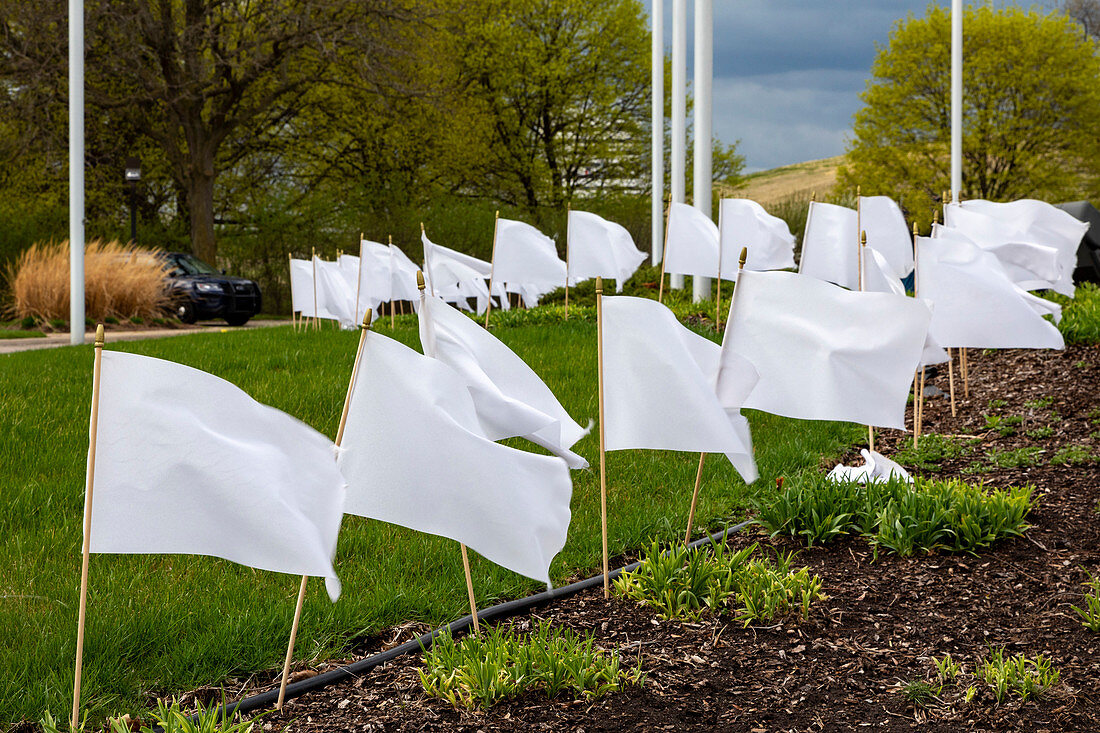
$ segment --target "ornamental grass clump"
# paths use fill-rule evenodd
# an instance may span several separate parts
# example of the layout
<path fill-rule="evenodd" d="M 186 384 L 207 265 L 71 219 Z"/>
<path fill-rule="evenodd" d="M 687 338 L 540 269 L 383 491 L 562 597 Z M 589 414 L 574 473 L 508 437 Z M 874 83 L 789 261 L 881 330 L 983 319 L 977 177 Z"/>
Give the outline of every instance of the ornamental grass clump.
<path fill-rule="evenodd" d="M 689 549 L 676 545 L 662 552 L 658 544 L 653 542 L 643 560 L 635 570 L 622 573 L 615 581 L 615 590 L 619 594 L 656 609 L 664 619 L 696 620 L 706 613 L 717 613 L 730 606 L 734 606 L 736 616 L 746 626 L 755 621 L 767 620 L 797 611 L 805 618 L 813 602 L 824 598 L 820 576 L 810 574 L 807 568 L 791 569 L 793 554 L 779 555 L 774 559 L 752 557 L 759 545 L 755 544 L 737 551 L 730 551 L 725 544 L 712 542 L 710 547 Z"/>
<path fill-rule="evenodd" d="M 569 629 L 554 628 L 543 620 L 531 634 L 523 635 L 498 627 L 487 630 L 479 636 L 469 636 L 457 643 L 447 630 L 438 637 L 424 656 L 424 663 L 419 672 L 423 688 L 427 694 L 444 699 L 456 707 L 485 709 L 502 700 L 511 698 L 532 690 L 542 690 L 551 698 L 570 693 L 576 698 L 593 699 L 632 685 L 641 685 L 645 679 L 639 663 L 633 667 L 623 670 L 618 654 L 596 648 L 591 632 L 580 636 Z"/>
<path fill-rule="evenodd" d="M 164 266 L 150 251 L 131 248 L 117 242 L 92 241 L 85 248 L 85 312 L 87 317 L 95 321 L 140 319 L 149 320 L 163 316 L 169 303 Z M 36 244 L 24 251 L 7 272 L 13 298 L 9 309 L 16 318 L 31 318 L 41 323 L 66 322 L 69 317 L 69 295 L 70 273 L 68 241 L 57 243 Z"/>
<path fill-rule="evenodd" d="M 995 696 L 998 703 L 1014 692 L 1024 701 L 1042 696 L 1059 682 L 1060 674 L 1052 665 L 1051 661 L 1040 654 L 1030 660 L 1022 654 L 1007 658 L 1003 649 L 991 649 L 988 658 L 980 662 L 976 674 L 987 683 Z"/>
<path fill-rule="evenodd" d="M 1071 607 L 1082 619 L 1082 624 L 1091 631 L 1100 633 L 1100 578 L 1089 572 L 1089 580 L 1083 584 L 1088 590 L 1084 596 L 1084 608 L 1073 605 Z"/>
<path fill-rule="evenodd" d="M 877 550 L 882 549 L 904 556 L 919 552 L 945 551 L 974 553 L 1005 537 L 1022 535 L 1027 528 L 1026 517 L 1034 505 L 1031 487 L 1017 487 L 987 492 L 982 485 L 968 484 L 960 480 L 917 480 L 912 484 L 897 480 L 866 485 L 833 482 L 819 476 L 755 503 L 757 513 L 756 522 L 773 536 L 784 535 L 800 539 L 808 544 L 829 542 L 847 534 L 858 534 L 867 538 Z"/>

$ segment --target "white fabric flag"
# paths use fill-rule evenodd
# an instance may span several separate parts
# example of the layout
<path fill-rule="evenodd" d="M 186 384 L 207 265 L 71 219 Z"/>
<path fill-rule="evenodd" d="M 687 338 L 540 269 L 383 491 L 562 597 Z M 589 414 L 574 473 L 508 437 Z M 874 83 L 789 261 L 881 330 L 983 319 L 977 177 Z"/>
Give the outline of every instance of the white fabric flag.
<path fill-rule="evenodd" d="M 867 246 L 881 253 L 885 258 L 890 270 L 900 278 L 907 276 L 914 269 L 912 234 L 898 205 L 893 199 L 887 196 L 859 197 L 859 226 L 867 235 Z"/>
<path fill-rule="evenodd" d="M 259 403 L 232 384 L 207 373 L 172 362 L 121 352 L 103 351 L 90 544 L 91 552 L 190 554 L 214 556 L 263 570 L 324 577 L 331 599 L 339 597 L 340 585 L 332 565 L 344 506 L 344 480 L 337 467 L 332 441 L 289 415 Z"/>
<path fill-rule="evenodd" d="M 290 277 L 292 301 L 292 311 L 298 312 L 304 317 L 314 317 L 314 295 L 313 268 L 310 261 L 295 259 L 290 259 Z"/>
<path fill-rule="evenodd" d="M 1061 265 L 1058 260 L 1059 254 L 1056 248 L 1031 242 L 1013 241 L 1010 236 L 1002 234 L 991 234 L 993 220 L 984 215 L 964 210 L 956 206 L 950 206 L 946 209 L 953 221 L 964 225 L 966 230 L 934 223 L 931 234 L 933 238 L 951 241 L 960 241 L 977 246 L 995 255 L 1004 268 L 1010 279 L 1024 290 L 1049 289 L 1061 278 Z"/>
<path fill-rule="evenodd" d="M 1011 282 L 996 256 L 976 246 L 957 241 L 918 237 L 917 284 L 919 297 L 934 304 L 930 333 L 940 345 L 951 347 L 992 348 L 1064 348 L 1064 341 L 1058 329 L 1035 311 L 1042 301 Z"/>
<path fill-rule="evenodd" d="M 361 240 L 360 257 L 356 286 L 357 300 L 356 323 L 361 322 L 363 314 L 368 307 L 373 309 L 376 319 L 382 303 L 390 302 L 393 298 L 392 255 L 388 246 L 377 242 Z"/>
<path fill-rule="evenodd" d="M 769 214 L 758 202 L 747 199 L 721 199 L 719 212 L 722 279 L 735 280 L 741 249 L 747 247 L 746 269 L 759 271 L 791 268 L 795 267 L 794 252 L 795 239 L 785 221 Z"/>
<path fill-rule="evenodd" d="M 720 240 L 718 228 L 708 216 L 693 206 L 673 202 L 669 214 L 664 254 L 664 272 L 715 278 L 719 273 L 719 260 Z M 730 270 L 735 272 L 737 267 L 736 255 Z M 734 279 L 726 273 L 721 273 L 725 279 Z"/>
<path fill-rule="evenodd" d="M 594 277 L 612 278 L 616 280 L 617 290 L 621 292 L 624 284 L 634 273 L 647 255 L 637 249 L 629 232 L 620 225 L 588 212 L 571 210 L 568 214 L 568 255 L 567 260 L 570 286 Z"/>
<path fill-rule="evenodd" d="M 547 292 L 555 288 L 564 286 L 566 278 L 566 263 L 559 258 L 554 241 L 534 227 L 522 222 L 500 218 L 497 222 L 496 242 L 492 273 L 494 283 L 505 283 L 517 293 L 519 287 L 532 285 L 541 288 L 541 292 Z"/>
<path fill-rule="evenodd" d="M 446 364 L 424 356 L 379 333 L 367 333 L 343 437 L 339 465 L 348 482 L 347 512 L 388 522 L 463 542 L 491 561 L 524 575 L 549 584 L 549 564 L 564 545 L 570 518 L 571 481 L 566 463 L 558 457 L 536 455 L 494 443 L 484 436 L 465 380 Z"/>
<path fill-rule="evenodd" d="M 568 449 L 588 432 L 571 418 L 547 386 L 524 361 L 488 331 L 438 298 L 424 296 L 420 313 L 420 337 L 424 353 L 447 364 L 466 380 L 484 435 L 494 441 L 511 437 L 524 437 L 565 459 L 571 468 L 586 468 L 589 462 Z"/>
<path fill-rule="evenodd" d="M 419 291 L 417 283 L 416 274 L 420 269 L 402 250 L 395 245 L 390 244 L 388 248 L 390 252 L 391 290 L 393 300 L 402 300 L 412 302 L 415 308 L 419 308 Z"/>
<path fill-rule="evenodd" d="M 489 276 L 489 264 L 432 242 L 422 232 L 426 279 L 431 292 L 449 302 L 455 303 L 465 310 L 469 310 L 467 299 L 474 298 L 476 302 L 476 313 L 482 313 L 486 310 L 490 296 L 486 280 Z M 481 272 L 481 264 L 485 264 L 485 273 Z"/>
<path fill-rule="evenodd" d="M 1058 251 L 1059 277 L 1049 288 L 1069 297 L 1074 297 L 1075 289 L 1072 277 L 1081 240 L 1089 228 L 1089 224 L 1080 221 L 1068 213 L 1048 203 L 1036 200 L 1026 199 L 1005 203 L 992 202 L 981 199 L 961 202 L 961 210 L 984 215 L 995 220 L 1002 229 L 1010 233 L 1012 241 L 1022 241 L 1052 247 Z M 955 206 L 949 206 L 945 212 L 945 221 Z"/>
<path fill-rule="evenodd" d="M 861 454 L 865 462 L 864 466 L 847 466 L 843 464 L 839 464 L 826 476 L 826 480 L 835 482 L 872 483 L 885 483 L 893 479 L 913 483 L 912 478 L 904 468 L 897 463 L 877 452 L 861 449 Z"/>
<path fill-rule="evenodd" d="M 720 346 L 682 326 L 668 308 L 650 299 L 611 295 L 602 299 L 605 421 L 605 444 L 608 451 L 638 448 L 724 453 L 748 484 L 758 478 L 747 420 L 740 414 L 741 400 L 751 389 L 757 373 L 734 353 L 723 362 Z"/>
<path fill-rule="evenodd" d="M 806 276 L 784 272 L 756 273 L 743 271 L 729 315 L 725 338 L 727 352 L 741 355 L 752 363 L 761 378 L 745 403 L 745 407 L 794 418 L 844 421 L 902 429 L 909 390 L 924 345 L 931 315 L 925 302 L 892 294 L 848 291 Z"/>
<path fill-rule="evenodd" d="M 354 295 L 337 263 L 325 261 L 314 255 L 312 264 L 315 281 L 314 286 L 316 290 L 316 317 L 321 319 L 336 320 L 346 327 L 354 326 Z"/>
<path fill-rule="evenodd" d="M 861 259 L 863 270 L 862 290 L 868 292 L 879 292 L 905 296 L 906 292 L 903 284 L 883 254 L 867 245 L 863 250 L 863 255 Z"/>
<path fill-rule="evenodd" d="M 950 361 L 950 357 L 946 350 L 938 344 L 929 331 L 922 352 L 919 367 L 925 367 Z M 931 304 L 928 304 L 930 309 L 932 308 Z"/>
<path fill-rule="evenodd" d="M 856 210 L 827 203 L 810 202 L 800 261 L 799 273 L 855 290 L 859 288 L 858 275 L 859 238 Z"/>

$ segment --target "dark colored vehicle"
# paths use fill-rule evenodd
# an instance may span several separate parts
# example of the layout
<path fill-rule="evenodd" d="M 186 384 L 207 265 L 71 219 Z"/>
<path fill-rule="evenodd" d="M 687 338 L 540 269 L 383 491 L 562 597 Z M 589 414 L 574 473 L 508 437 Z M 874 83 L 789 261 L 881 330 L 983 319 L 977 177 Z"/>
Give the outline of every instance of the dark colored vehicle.
<path fill-rule="evenodd" d="M 159 257 L 164 261 L 173 312 L 183 323 L 193 323 L 198 320 L 222 318 L 231 326 L 243 325 L 261 310 L 262 298 L 259 287 L 254 281 L 238 277 L 228 276 L 190 254 L 180 253 L 159 253 Z"/>

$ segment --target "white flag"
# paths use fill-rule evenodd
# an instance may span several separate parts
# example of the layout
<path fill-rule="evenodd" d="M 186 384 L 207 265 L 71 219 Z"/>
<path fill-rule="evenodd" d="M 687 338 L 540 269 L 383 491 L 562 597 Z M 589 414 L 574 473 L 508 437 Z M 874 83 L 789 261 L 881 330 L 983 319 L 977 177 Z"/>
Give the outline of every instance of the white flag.
<path fill-rule="evenodd" d="M 393 298 L 392 256 L 389 247 L 380 243 L 362 239 L 360 250 L 360 260 L 357 272 L 357 306 L 356 319 L 359 323 L 367 307 L 372 308 L 377 318 L 381 303 L 390 302 Z"/>
<path fill-rule="evenodd" d="M 885 483 L 891 480 L 896 480 L 913 483 L 912 479 L 906 470 L 896 462 L 877 452 L 861 448 L 860 452 L 866 464 L 862 466 L 847 466 L 843 464 L 839 464 L 826 475 L 826 480 L 837 482 L 872 483 Z"/>
<path fill-rule="evenodd" d="M 898 204 L 888 196 L 859 197 L 859 228 L 867 233 L 867 245 L 882 254 L 889 266 L 889 270 L 896 274 L 898 278 L 904 278 L 914 269 L 912 235 Z"/>
<path fill-rule="evenodd" d="M 719 273 L 719 230 L 709 216 L 692 206 L 673 202 L 671 206 L 668 222 L 668 230 L 664 254 L 664 272 L 705 277 L 717 277 Z M 737 267 L 735 258 L 730 269 L 735 272 Z M 724 272 L 725 279 L 733 279 Z"/>
<path fill-rule="evenodd" d="M 480 261 L 473 257 L 433 243 L 422 233 L 426 280 L 431 290 L 435 295 L 464 309 L 469 310 L 467 299 L 472 298 L 476 299 L 476 313 L 483 313 L 488 306 L 490 295 L 486 281 L 489 276 L 490 263 Z"/>
<path fill-rule="evenodd" d="M 565 459 L 572 468 L 585 468 L 589 463 L 568 449 L 588 432 L 571 418 L 550 390 L 528 365 L 493 335 L 436 297 L 425 296 L 420 313 L 420 335 L 424 353 L 447 364 L 465 379 L 472 397 L 483 433 L 493 441 L 511 437 L 524 437 Z"/>
<path fill-rule="evenodd" d="M 859 273 L 858 262 L 860 242 L 857 221 L 857 214 L 855 210 L 827 203 L 810 202 L 800 261 L 799 273 L 855 290 L 859 289 Z"/>
<path fill-rule="evenodd" d="M 415 308 L 419 308 L 419 292 L 416 275 L 420 268 L 399 248 L 395 245 L 389 244 L 390 253 L 391 287 L 391 292 L 394 300 L 410 301 Z"/>
<path fill-rule="evenodd" d="M 1075 292 L 1073 277 L 1080 243 L 1090 225 L 1079 220 L 1070 214 L 1046 202 L 1030 199 L 1024 199 L 1006 203 L 991 202 L 979 199 L 961 202 L 962 210 L 983 214 L 996 220 L 1006 229 L 1012 233 L 1014 241 L 1024 241 L 1055 248 L 1058 252 L 1060 278 L 1052 284 L 1051 289 L 1072 298 Z M 945 212 L 945 220 L 949 212 Z"/>
<path fill-rule="evenodd" d="M 996 348 L 1064 348 L 1064 341 L 1057 328 L 1035 311 L 1043 302 L 1013 283 L 993 254 L 965 242 L 918 237 L 917 284 L 919 298 L 931 301 L 934 306 L 930 332 L 939 344 L 950 347 Z"/>
<path fill-rule="evenodd" d="M 905 296 L 906 292 L 903 284 L 883 254 L 869 246 L 862 247 L 863 251 L 861 262 L 863 269 L 862 290 L 868 292 L 879 292 Z"/>
<path fill-rule="evenodd" d="M 997 231 L 994 220 L 984 215 L 962 209 L 956 206 L 949 206 L 946 210 L 954 223 L 962 225 L 966 230 L 934 223 L 931 232 L 933 238 L 949 241 L 960 241 L 977 246 L 995 255 L 1012 281 L 1025 290 L 1050 289 L 1061 277 L 1061 265 L 1058 260 L 1059 254 L 1057 249 L 1032 242 L 1014 241 L 1011 236 Z"/>
<path fill-rule="evenodd" d="M 523 286 L 534 286 L 545 292 L 564 286 L 566 278 L 566 263 L 559 259 L 554 241 L 535 228 L 522 222 L 500 218 L 497 223 L 496 242 L 492 273 L 494 283 L 506 283 L 513 292 L 520 292 L 519 288 Z"/>
<path fill-rule="evenodd" d="M 747 247 L 746 269 L 759 271 L 792 268 L 796 265 L 793 254 L 795 239 L 784 220 L 768 214 L 760 204 L 748 199 L 721 199 L 720 206 L 721 267 L 723 279 L 735 280 L 741 249 Z"/>
<path fill-rule="evenodd" d="M 568 215 L 568 269 L 570 286 L 594 277 L 614 278 L 620 292 L 626 280 L 632 276 L 647 255 L 637 249 L 629 232 L 620 225 L 588 212 L 570 211 Z"/>
<path fill-rule="evenodd" d="M 752 367 L 734 354 L 723 361 L 720 346 L 682 326 L 668 308 L 650 299 L 619 296 L 602 298 L 605 421 L 604 430 L 607 451 L 637 448 L 724 453 L 748 484 L 757 478 L 748 423 L 740 413 L 741 400 L 751 389 L 756 377 Z"/>
<path fill-rule="evenodd" d="M 492 442 L 484 436 L 465 380 L 444 363 L 424 356 L 398 342 L 374 332 L 367 333 L 344 432 L 339 464 L 348 482 L 347 512 L 388 522 L 463 542 L 491 561 L 524 575 L 548 583 L 550 562 L 564 545 L 570 518 L 571 482 L 567 465 L 560 458 L 532 454 Z"/>
<path fill-rule="evenodd" d="M 725 336 L 727 353 L 739 354 L 753 364 L 760 378 L 744 406 L 783 416 L 806 419 L 837 420 L 902 429 L 909 389 L 922 352 L 931 315 L 926 304 L 918 300 L 891 294 L 848 291 L 806 276 L 782 272 L 760 273 L 742 272 L 731 309 Z"/>
<path fill-rule="evenodd" d="M 258 403 L 234 385 L 207 373 L 172 362 L 127 353 L 107 351 L 103 352 L 90 547 L 96 553 L 153 553 L 210 555 L 264 570 L 324 577 L 331 599 L 338 598 L 341 588 L 332 565 L 344 505 L 344 481 L 336 465 L 332 441 L 289 415 Z"/>
<path fill-rule="evenodd" d="M 298 312 L 304 317 L 314 317 L 314 294 L 313 267 L 310 261 L 295 259 L 289 259 L 292 305 L 292 311 Z"/>
<path fill-rule="evenodd" d="M 335 320 L 345 327 L 355 326 L 354 311 L 355 295 L 340 268 L 338 263 L 325 261 L 314 255 L 313 262 L 315 280 L 317 311 L 316 318 Z"/>

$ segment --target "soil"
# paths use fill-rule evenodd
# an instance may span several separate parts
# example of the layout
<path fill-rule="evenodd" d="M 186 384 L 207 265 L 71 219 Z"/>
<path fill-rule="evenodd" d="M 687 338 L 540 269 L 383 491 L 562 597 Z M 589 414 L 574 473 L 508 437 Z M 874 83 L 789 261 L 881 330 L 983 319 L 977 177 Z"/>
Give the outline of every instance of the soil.
<path fill-rule="evenodd" d="M 867 728 L 892 731 L 1100 731 L 1100 634 L 1087 630 L 1069 606 L 1081 605 L 1086 571 L 1100 574 L 1100 347 L 1071 346 L 1065 352 L 969 351 L 969 398 L 956 374 L 957 417 L 952 417 L 947 396 L 926 401 L 923 432 L 952 436 L 964 453 L 938 463 L 906 464 L 917 475 L 983 480 L 990 487 L 1030 484 L 1040 500 L 1025 537 L 999 542 L 979 556 L 934 554 L 907 558 L 874 554 L 859 537 L 808 550 L 750 529 L 730 538 L 738 547 L 757 541 L 783 551 L 799 548 L 798 560 L 821 577 L 828 599 L 816 604 L 808 618 L 790 617 L 747 629 L 731 615 L 706 618 L 697 624 L 662 620 L 653 612 L 619 597 L 604 601 L 601 590 L 589 591 L 509 623 L 523 627 L 539 617 L 573 629 L 594 631 L 598 646 L 642 663 L 645 685 L 593 700 L 549 699 L 534 692 L 482 712 L 462 710 L 423 694 L 417 673 L 418 657 L 407 656 L 354 681 L 288 701 L 282 714 L 266 713 L 257 722 L 265 731 L 612 730 L 852 731 Z M 977 662 L 998 646 L 1010 654 L 1045 655 L 1060 673 L 1060 683 L 1039 700 L 997 702 L 988 686 L 975 676 Z M 880 430 L 876 448 L 890 457 L 911 444 L 911 434 Z M 960 677 L 939 689 L 934 661 L 948 653 L 964 668 Z M 411 624 L 376 638 L 363 647 L 388 647 L 423 631 Z M 991 464 L 1022 448 L 1035 448 L 1029 465 L 999 468 Z M 1066 445 L 1083 446 L 1091 460 L 1080 463 L 1051 463 Z M 910 700 L 905 686 L 921 680 L 932 685 L 931 696 L 919 703 Z M 989 428 L 986 416 L 1024 419 L 1000 431 Z M 945 369 L 931 383 L 948 392 Z M 845 462 L 861 461 L 855 449 Z"/>

